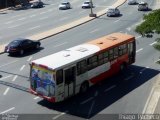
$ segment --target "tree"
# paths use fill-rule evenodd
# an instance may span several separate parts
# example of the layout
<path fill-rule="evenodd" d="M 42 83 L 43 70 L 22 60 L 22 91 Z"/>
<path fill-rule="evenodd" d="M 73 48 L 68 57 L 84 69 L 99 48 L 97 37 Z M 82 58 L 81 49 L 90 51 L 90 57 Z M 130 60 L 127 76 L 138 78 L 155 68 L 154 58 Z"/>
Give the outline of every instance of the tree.
<path fill-rule="evenodd" d="M 154 33 L 160 34 L 160 9 L 156 9 L 158 10 L 154 10 L 148 14 L 143 16 L 143 20 L 144 20 L 141 24 L 136 27 L 135 31 L 140 34 L 144 37 L 152 37 Z M 153 46 L 158 50 L 160 50 L 160 38 L 158 38 L 156 39 L 157 43 Z"/>

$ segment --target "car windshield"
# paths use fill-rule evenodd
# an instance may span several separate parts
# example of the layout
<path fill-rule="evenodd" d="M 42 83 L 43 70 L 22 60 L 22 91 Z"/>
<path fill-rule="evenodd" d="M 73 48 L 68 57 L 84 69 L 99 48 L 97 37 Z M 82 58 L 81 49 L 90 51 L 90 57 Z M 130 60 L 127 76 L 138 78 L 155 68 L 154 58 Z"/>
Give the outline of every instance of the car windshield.
<path fill-rule="evenodd" d="M 84 2 L 84 4 L 89 4 L 91 2 Z"/>
<path fill-rule="evenodd" d="M 22 42 L 18 40 L 16 40 L 12 41 L 9 45 L 16 46 L 20 44 Z"/>
<path fill-rule="evenodd" d="M 62 5 L 66 5 L 68 3 L 61 3 Z"/>
<path fill-rule="evenodd" d="M 108 12 L 114 12 L 114 9 L 109 9 Z"/>

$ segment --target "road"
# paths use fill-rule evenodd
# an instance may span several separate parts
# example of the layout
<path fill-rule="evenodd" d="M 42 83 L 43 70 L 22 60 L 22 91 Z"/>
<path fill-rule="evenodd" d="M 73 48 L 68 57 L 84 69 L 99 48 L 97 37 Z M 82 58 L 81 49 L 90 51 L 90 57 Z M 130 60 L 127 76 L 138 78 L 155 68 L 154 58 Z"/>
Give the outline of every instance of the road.
<path fill-rule="evenodd" d="M 60 1 L 58 0 L 51 1 L 45 0 L 44 3 L 45 3 L 45 7 L 44 8 L 36 9 L 15 10 L 10 10 L 5 13 L 7 14 L 0 14 L 0 44 L 4 44 L 7 43 L 7 42 L 17 38 L 22 37 L 22 38 L 30 36 L 37 33 L 52 29 L 53 28 L 58 27 L 65 24 L 70 23 L 83 17 L 85 17 L 89 15 L 90 11 L 90 9 L 82 9 L 81 6 L 83 2 L 84 1 L 76 0 L 71 0 L 70 2 L 72 6 L 72 9 L 66 10 L 59 10 L 58 7 L 59 3 L 60 5 Z M 113 1 L 108 0 L 105 0 L 101 1 L 95 1 L 94 3 L 95 7 L 92 11 L 97 12 L 104 9 L 113 4 L 116 0 L 111 0 Z M 10 33 L 9 35 L 7 34 Z"/>
<path fill-rule="evenodd" d="M 137 6 L 128 6 L 125 2 L 125 4 L 119 8 L 123 16 L 110 18 L 103 16 L 83 25 L 67 31 L 55 36 L 48 38 L 42 42 L 42 46 L 41 50 L 36 52 L 27 54 L 21 57 L 11 57 L 6 54 L 0 55 L 0 59 L 1 63 L 0 68 L 0 74 L 3 76 L 0 80 L 0 114 L 4 113 L 27 114 L 39 114 L 35 116 L 29 115 L 25 117 L 26 119 L 32 116 L 38 119 L 37 117 L 42 118 L 41 114 L 49 114 L 49 116 L 43 116 L 46 120 L 51 118 L 54 119 L 66 120 L 73 119 L 106 119 L 108 114 L 140 113 L 142 113 L 146 102 L 154 82 L 154 78 L 160 71 L 160 67 L 155 63 L 160 53 L 153 48 L 154 40 L 157 36 L 155 36 L 152 38 L 143 38 L 134 32 L 135 25 L 139 23 L 142 19 L 144 12 L 137 12 Z M 35 96 L 28 93 L 29 83 L 28 79 L 29 75 L 29 61 L 43 57 L 54 53 L 59 51 L 88 41 L 94 39 L 98 38 L 104 35 L 112 33 L 113 32 L 120 32 L 128 34 L 132 34 L 136 36 L 137 49 L 136 62 L 129 67 L 127 74 L 119 74 L 91 88 L 86 94 L 82 95 L 78 95 L 60 104 L 52 104 L 45 101 Z M 149 1 L 151 6 L 154 1 Z M 110 120 L 114 119 L 113 116 Z"/>

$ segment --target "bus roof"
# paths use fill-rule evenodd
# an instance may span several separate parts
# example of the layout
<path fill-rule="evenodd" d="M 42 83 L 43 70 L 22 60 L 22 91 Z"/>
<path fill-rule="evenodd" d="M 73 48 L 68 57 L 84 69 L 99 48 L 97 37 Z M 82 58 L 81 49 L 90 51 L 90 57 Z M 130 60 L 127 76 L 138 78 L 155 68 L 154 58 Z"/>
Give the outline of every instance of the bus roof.
<path fill-rule="evenodd" d="M 92 41 L 88 42 L 88 44 L 91 44 L 99 46 L 100 49 L 102 50 L 107 49 L 116 45 L 127 42 L 132 41 L 136 38 L 134 36 L 122 33 L 114 33 L 109 35 L 108 35 L 97 39 Z"/>
<path fill-rule="evenodd" d="M 67 65 L 76 61 L 78 61 L 88 56 L 93 55 L 93 54 L 98 52 L 104 49 L 110 48 L 110 47 L 120 43 L 123 42 L 133 40 L 134 37 L 130 35 L 119 33 L 114 33 L 92 41 L 84 44 L 78 45 L 68 49 L 61 51 L 45 57 L 32 61 L 31 63 L 38 65 L 41 65 L 49 68 L 55 70 L 53 69 L 57 69 L 63 66 Z"/>

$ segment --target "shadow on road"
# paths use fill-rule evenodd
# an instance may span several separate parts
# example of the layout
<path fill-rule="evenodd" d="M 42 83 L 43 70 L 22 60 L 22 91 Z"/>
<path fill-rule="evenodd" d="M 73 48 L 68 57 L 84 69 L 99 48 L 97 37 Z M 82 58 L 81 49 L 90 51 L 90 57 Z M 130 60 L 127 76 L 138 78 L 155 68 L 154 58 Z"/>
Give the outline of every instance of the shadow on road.
<path fill-rule="evenodd" d="M 80 94 L 76 95 L 65 101 L 60 103 L 50 103 L 44 100 L 38 102 L 38 104 L 49 109 L 54 110 L 61 112 L 63 112 L 69 115 L 72 115 L 87 119 L 89 119 L 93 117 L 120 99 L 138 87 L 142 85 L 158 74 L 159 74 L 159 71 L 153 69 L 141 67 L 139 66 L 131 65 L 128 70 L 122 73 L 120 73 L 92 87 L 84 94 Z"/>

